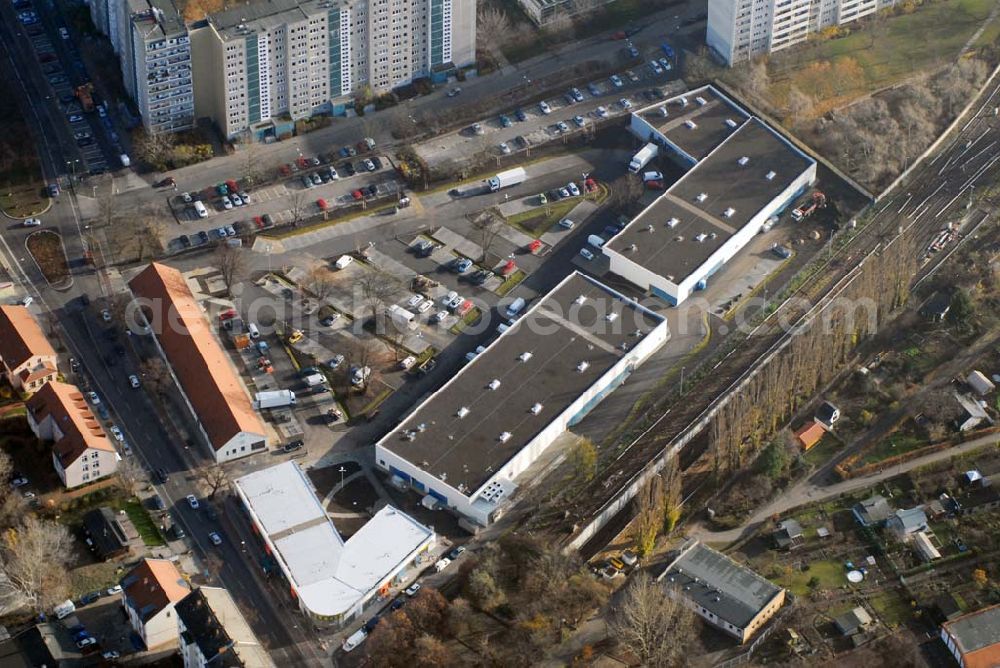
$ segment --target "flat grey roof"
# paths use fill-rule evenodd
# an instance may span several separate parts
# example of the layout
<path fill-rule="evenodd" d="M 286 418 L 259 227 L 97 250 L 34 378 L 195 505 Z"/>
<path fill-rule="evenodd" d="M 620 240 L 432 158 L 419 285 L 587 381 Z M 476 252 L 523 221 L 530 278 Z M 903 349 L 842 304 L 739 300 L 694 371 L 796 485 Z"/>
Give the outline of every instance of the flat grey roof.
<path fill-rule="evenodd" d="M 304 21 L 306 17 L 330 10 L 342 3 L 334 2 L 327 8 L 320 7 L 320 0 L 251 0 L 251 2 L 209 16 L 209 20 L 224 39 L 231 39 L 262 31 L 291 22 Z M 238 30 L 241 25 L 247 28 L 246 33 Z"/>
<path fill-rule="evenodd" d="M 637 113 L 679 148 L 698 161 L 703 159 L 750 117 L 748 113 L 736 105 L 710 86 L 705 86 L 643 109 Z M 669 116 L 663 117 L 659 110 L 666 106 Z M 686 121 L 691 121 L 696 127 L 688 127 Z M 705 104 L 698 102 L 699 97 Z M 735 125 L 726 122 L 731 120 Z"/>
<path fill-rule="evenodd" d="M 606 247 L 661 276 L 674 277 L 670 282 L 679 283 L 701 265 L 720 247 L 781 193 L 812 164 L 812 160 L 793 148 L 756 118 L 750 118 L 687 173 L 664 194 L 607 243 Z"/>
<path fill-rule="evenodd" d="M 943 625 L 956 639 L 963 653 L 973 652 L 995 644 L 1000 644 L 1000 604 L 960 617 Z"/>
<path fill-rule="evenodd" d="M 751 570 L 737 563 L 725 555 L 696 542 L 678 557 L 660 578 L 666 585 L 681 589 L 684 596 L 693 600 L 698 606 L 710 611 L 720 619 L 743 629 L 771 602 L 782 589 Z"/>
<path fill-rule="evenodd" d="M 446 384 L 422 404 L 398 428 L 381 440 L 380 445 L 466 494 L 470 497 L 512 458 L 649 333 L 662 322 L 662 318 L 582 274 L 574 273 L 547 295 Z M 536 415 L 532 410 L 536 403 L 543 407 Z M 469 411 L 463 418 L 457 414 L 463 407 Z M 576 368 L 582 362 L 589 364 L 582 372 Z M 522 361 L 522 354 L 530 352 L 530 359 Z M 493 381 L 500 381 L 494 389 L 488 388 Z M 605 317 L 614 313 L 613 321 Z M 582 296 L 582 304 L 575 303 Z"/>
<path fill-rule="evenodd" d="M 146 42 L 187 34 L 187 29 L 177 9 L 172 0 L 129 0 L 129 10 L 135 23 L 145 28 L 144 38 Z M 143 13 L 149 14 L 143 17 Z"/>

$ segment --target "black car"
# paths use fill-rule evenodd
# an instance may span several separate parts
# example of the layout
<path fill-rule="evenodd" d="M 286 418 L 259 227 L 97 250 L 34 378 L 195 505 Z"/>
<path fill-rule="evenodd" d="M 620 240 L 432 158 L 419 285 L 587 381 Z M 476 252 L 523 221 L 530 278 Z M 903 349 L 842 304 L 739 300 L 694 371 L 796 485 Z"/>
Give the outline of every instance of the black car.
<path fill-rule="evenodd" d="M 521 109 L 517 109 L 515 112 L 515 116 L 519 122 L 523 122 L 527 120 L 527 116 L 525 112 Z"/>
<path fill-rule="evenodd" d="M 616 235 L 621 232 L 622 228 L 616 225 L 610 225 L 605 227 L 603 231 L 603 235 L 606 239 Z"/>
<path fill-rule="evenodd" d="M 372 197 L 372 198 L 376 197 L 378 193 L 376 185 L 372 184 L 365 189 L 367 196 Z"/>
<path fill-rule="evenodd" d="M 261 217 L 265 227 L 273 227 L 273 220 L 269 214 L 265 214 Z"/>
<path fill-rule="evenodd" d="M 214 521 L 218 521 L 218 515 L 214 507 L 208 504 L 204 504 L 205 513 L 209 520 Z"/>
<path fill-rule="evenodd" d="M 320 320 L 320 324 L 326 327 L 332 326 L 337 318 L 334 316 L 328 316 Z"/>
<path fill-rule="evenodd" d="M 198 238 L 200 243 L 204 244 L 209 242 L 209 236 L 207 232 L 203 230 L 198 232 Z"/>
<path fill-rule="evenodd" d="M 447 558 L 454 561 L 460 557 L 467 549 L 463 546 L 458 546 L 448 553 Z"/>
<path fill-rule="evenodd" d="M 433 243 L 428 243 L 425 245 L 418 246 L 415 252 L 416 257 L 420 258 L 424 258 L 428 257 L 433 254 L 436 247 Z"/>
<path fill-rule="evenodd" d="M 87 605 L 99 599 L 100 597 L 100 591 L 92 591 L 82 596 L 80 600 L 82 605 Z"/>
<path fill-rule="evenodd" d="M 399 598 L 394 599 L 390 605 L 389 608 L 390 611 L 395 611 L 399 609 L 405 605 L 405 598 L 401 597 L 397 597 Z"/>
<path fill-rule="evenodd" d="M 296 440 L 286 444 L 282 447 L 282 451 L 286 453 L 290 453 L 298 450 L 304 447 L 304 442 L 301 440 Z"/>
<path fill-rule="evenodd" d="M 356 170 L 354 166 L 351 162 L 346 162 L 341 166 L 340 171 L 345 172 L 348 176 L 352 176 L 356 174 Z"/>
<path fill-rule="evenodd" d="M 380 158 L 376 156 L 372 156 L 371 160 L 374 165 L 376 170 L 378 170 L 382 169 L 383 165 L 383 164 Z"/>
<path fill-rule="evenodd" d="M 155 510 L 160 511 L 166 511 L 166 505 L 162 498 L 157 494 L 152 497 L 152 503 Z"/>
<path fill-rule="evenodd" d="M 181 525 L 175 523 L 172 527 L 171 531 L 175 539 L 182 539 L 187 535 L 181 526 Z"/>
<path fill-rule="evenodd" d="M 168 483 L 169 477 L 167 472 L 164 468 L 160 467 L 155 470 L 155 475 L 158 483 L 163 484 Z"/>
<path fill-rule="evenodd" d="M 370 634 L 378 624 L 380 621 L 380 617 L 376 616 L 370 619 L 363 627 L 366 633 Z"/>
<path fill-rule="evenodd" d="M 179 238 L 180 244 L 181 242 L 182 247 L 187 248 L 191 246 L 191 241 L 189 235 L 181 235 Z"/>

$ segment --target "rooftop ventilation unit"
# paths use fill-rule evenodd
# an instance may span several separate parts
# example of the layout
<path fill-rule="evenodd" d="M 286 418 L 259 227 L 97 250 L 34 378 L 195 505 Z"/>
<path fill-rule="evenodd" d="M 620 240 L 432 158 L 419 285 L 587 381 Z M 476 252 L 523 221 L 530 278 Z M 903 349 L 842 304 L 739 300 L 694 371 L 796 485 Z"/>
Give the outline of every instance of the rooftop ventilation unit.
<path fill-rule="evenodd" d="M 531 408 L 530 410 L 533 415 L 537 415 L 542 411 L 543 407 L 544 406 L 540 403 L 535 403 Z"/>
<path fill-rule="evenodd" d="M 655 230 L 654 226 L 651 224 L 647 226 L 647 230 L 649 233 L 653 233 Z"/>
<path fill-rule="evenodd" d="M 692 130 L 697 128 L 697 124 L 693 121 L 689 119 L 685 121 L 685 126 Z"/>
<path fill-rule="evenodd" d="M 576 365 L 576 370 L 580 373 L 582 373 L 588 369 L 590 365 L 590 363 L 586 361 L 582 361 Z"/>
<path fill-rule="evenodd" d="M 519 355 L 519 360 L 522 362 L 526 362 L 530 360 L 533 356 L 533 353 L 527 351 Z"/>
<path fill-rule="evenodd" d="M 724 215 L 726 218 L 730 218 L 735 214 L 735 210 L 733 207 L 729 207 L 724 211 Z"/>
<path fill-rule="evenodd" d="M 684 240 L 684 236 L 682 235 L 677 235 L 674 239 L 675 242 L 681 242 Z"/>
<path fill-rule="evenodd" d="M 633 333 L 634 337 L 638 338 L 643 336 L 643 332 L 641 328 L 637 328 Z"/>
<path fill-rule="evenodd" d="M 707 198 L 707 194 L 705 193 L 700 193 L 695 199 L 699 202 L 704 202 Z"/>
<path fill-rule="evenodd" d="M 456 415 L 460 418 L 465 418 L 470 412 L 470 408 L 463 406 L 458 409 Z"/>
<path fill-rule="evenodd" d="M 706 233 L 701 233 L 694 237 L 695 241 L 700 243 L 704 241 L 707 237 Z"/>
<path fill-rule="evenodd" d="M 772 181 L 776 176 L 776 172 L 772 171 L 769 171 L 766 175 L 766 179 L 770 181 Z"/>
<path fill-rule="evenodd" d="M 698 96 L 696 98 L 696 102 L 701 106 L 703 106 L 707 104 L 707 102 L 704 97 Z"/>
<path fill-rule="evenodd" d="M 738 163 L 740 166 L 744 166 L 749 163 L 750 160 L 748 156 L 742 156 L 742 157 L 738 159 Z"/>
<path fill-rule="evenodd" d="M 618 318 L 618 314 L 613 312 L 606 315 L 605 318 L 608 322 L 613 322 Z"/>
<path fill-rule="evenodd" d="M 709 238 L 714 239 L 716 239 L 718 235 L 717 234 L 716 232 L 712 232 L 709 234 Z"/>
<path fill-rule="evenodd" d="M 587 298 L 583 295 L 579 295 L 574 301 L 577 305 L 581 305 L 585 303 Z"/>
<path fill-rule="evenodd" d="M 499 439 L 500 442 L 503 443 L 507 442 L 511 437 L 513 435 L 509 432 L 505 431 L 500 434 Z"/>
<path fill-rule="evenodd" d="M 672 217 L 666 223 L 669 228 L 673 228 L 677 226 L 680 222 L 678 218 L 674 217 Z"/>
<path fill-rule="evenodd" d="M 672 275 L 668 274 L 666 277 L 669 282 L 673 283 L 675 282 L 675 278 L 674 275 Z"/>
<path fill-rule="evenodd" d="M 630 345 L 626 342 L 622 341 L 618 346 L 619 349 L 625 352 L 626 352 L 630 349 Z"/>
<path fill-rule="evenodd" d="M 733 129 L 735 129 L 736 128 L 738 124 L 732 119 L 726 119 L 726 125 Z"/>
<path fill-rule="evenodd" d="M 488 384 L 487 388 L 494 391 L 496 390 L 500 387 L 501 383 L 498 379 L 494 379 Z"/>
<path fill-rule="evenodd" d="M 639 249 L 638 248 L 637 244 L 633 243 L 629 245 L 629 251 L 634 252 L 635 252 Z"/>

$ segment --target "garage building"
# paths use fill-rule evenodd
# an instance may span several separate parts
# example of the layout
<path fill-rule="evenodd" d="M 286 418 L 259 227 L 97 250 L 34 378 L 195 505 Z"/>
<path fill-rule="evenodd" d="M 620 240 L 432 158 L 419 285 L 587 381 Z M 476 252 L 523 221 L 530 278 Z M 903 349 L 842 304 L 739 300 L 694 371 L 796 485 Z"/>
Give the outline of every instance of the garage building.
<path fill-rule="evenodd" d="M 759 119 L 750 115 L 715 88 L 707 86 L 632 114 L 629 129 L 638 139 L 658 145 L 659 153 L 688 170 L 681 178 L 603 246 L 611 271 L 672 305 L 681 304 L 693 291 L 703 288 L 710 277 L 739 252 L 757 234 L 768 219 L 788 208 L 816 179 L 816 162 Z"/>
<path fill-rule="evenodd" d="M 669 338 L 666 320 L 609 287 L 576 272 L 555 287 L 448 382 L 414 410 L 402 424 L 376 444 L 376 462 L 399 488 L 408 486 L 423 496 L 425 504 L 451 509 L 472 526 L 486 526 L 499 517 L 518 487 L 517 480 L 558 436 L 581 419 Z"/>

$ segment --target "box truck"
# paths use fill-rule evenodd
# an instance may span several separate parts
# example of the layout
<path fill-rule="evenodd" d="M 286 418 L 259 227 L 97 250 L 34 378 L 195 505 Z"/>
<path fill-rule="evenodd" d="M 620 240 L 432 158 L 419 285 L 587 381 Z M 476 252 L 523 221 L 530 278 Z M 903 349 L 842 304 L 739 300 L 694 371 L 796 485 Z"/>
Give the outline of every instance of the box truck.
<path fill-rule="evenodd" d="M 408 329 L 412 330 L 417 328 L 418 324 L 416 317 L 413 313 L 397 305 L 391 305 L 385 310 L 394 324 L 401 329 Z"/>
<path fill-rule="evenodd" d="M 501 172 L 487 180 L 488 185 L 491 192 L 496 192 L 504 188 L 516 185 L 525 182 L 527 179 L 526 171 L 521 167 L 512 169 Z"/>
<path fill-rule="evenodd" d="M 632 173 L 637 173 L 645 167 L 658 153 L 658 148 L 656 144 L 652 143 L 648 143 L 635 154 L 629 164 L 629 171 Z"/>
<path fill-rule="evenodd" d="M 291 406 L 296 404 L 296 396 L 294 392 L 290 390 L 276 390 L 257 393 L 255 395 L 254 408 L 258 410 L 286 407 Z"/>

